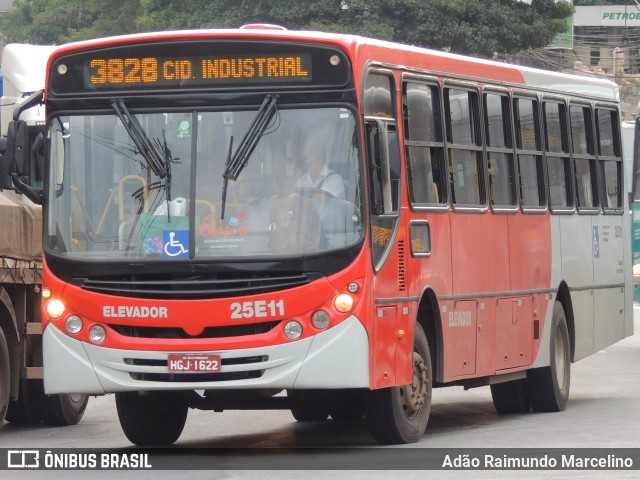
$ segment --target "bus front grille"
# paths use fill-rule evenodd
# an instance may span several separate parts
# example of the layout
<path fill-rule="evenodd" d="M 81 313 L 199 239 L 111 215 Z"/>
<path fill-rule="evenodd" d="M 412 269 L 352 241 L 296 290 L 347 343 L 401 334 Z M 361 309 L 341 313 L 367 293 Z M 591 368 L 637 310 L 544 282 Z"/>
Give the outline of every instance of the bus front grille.
<path fill-rule="evenodd" d="M 258 368 L 270 360 L 267 355 L 258 355 L 260 356 L 233 358 L 227 358 L 223 359 L 223 364 L 225 368 L 237 366 L 241 368 L 231 371 L 202 373 L 184 373 L 166 372 L 167 360 L 162 360 L 127 358 L 124 359 L 124 364 L 130 366 L 132 370 L 138 367 L 149 367 L 159 370 L 150 372 L 134 371 L 129 372 L 130 377 L 134 380 L 140 381 L 159 382 L 171 382 L 175 383 L 186 382 L 222 382 L 238 380 L 247 380 L 261 378 L 264 373 L 264 369 Z"/>
<path fill-rule="evenodd" d="M 252 272 L 254 273 L 179 274 L 162 275 L 158 274 L 148 274 L 82 278 L 75 278 L 70 282 L 85 290 L 107 295 L 145 299 L 200 299 L 223 298 L 261 294 L 285 290 L 305 285 L 321 277 L 319 274 L 276 274 L 269 272 L 264 273 Z"/>
<path fill-rule="evenodd" d="M 278 321 L 270 321 L 257 323 L 225 326 L 207 327 L 199 335 L 190 335 L 186 333 L 184 329 L 176 327 L 146 327 L 109 324 L 109 327 L 124 336 L 136 338 L 153 339 L 187 339 L 236 337 L 256 335 L 267 333 L 277 327 L 282 322 Z"/>

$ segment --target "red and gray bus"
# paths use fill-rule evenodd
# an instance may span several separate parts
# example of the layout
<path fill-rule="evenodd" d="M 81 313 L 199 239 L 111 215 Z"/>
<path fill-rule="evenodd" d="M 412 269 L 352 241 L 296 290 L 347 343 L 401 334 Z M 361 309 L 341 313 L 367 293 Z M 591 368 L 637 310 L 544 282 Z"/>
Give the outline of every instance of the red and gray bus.
<path fill-rule="evenodd" d="M 628 201 L 624 194 L 619 92 L 612 82 L 538 70 L 353 36 L 291 31 L 265 25 L 255 28 L 154 33 L 100 39 L 61 46 L 49 57 L 46 89 L 30 101 L 45 103 L 48 131 L 44 143 L 46 166 L 43 190 L 30 184 L 31 166 L 16 148 L 15 185 L 44 206 L 44 378 L 47 393 L 115 394 L 119 420 L 129 441 L 141 445 L 168 445 L 179 439 L 189 409 L 290 409 L 297 421 L 364 420 L 379 443 L 416 443 L 426 431 L 434 386 L 489 387 L 498 412 L 561 411 L 569 401 L 570 365 L 633 333 Z"/>

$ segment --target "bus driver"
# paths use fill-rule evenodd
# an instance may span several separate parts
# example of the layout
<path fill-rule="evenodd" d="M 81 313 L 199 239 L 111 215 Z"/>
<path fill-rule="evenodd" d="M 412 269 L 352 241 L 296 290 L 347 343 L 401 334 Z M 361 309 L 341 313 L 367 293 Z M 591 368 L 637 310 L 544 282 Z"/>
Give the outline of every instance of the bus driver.
<path fill-rule="evenodd" d="M 327 192 L 337 198 L 344 199 L 345 195 L 344 184 L 341 176 L 336 172 L 328 168 L 326 164 L 326 140 L 319 136 L 313 136 L 307 143 L 304 150 L 304 161 L 307 169 L 307 173 L 301 176 L 296 183 L 295 188 L 313 188 Z"/>

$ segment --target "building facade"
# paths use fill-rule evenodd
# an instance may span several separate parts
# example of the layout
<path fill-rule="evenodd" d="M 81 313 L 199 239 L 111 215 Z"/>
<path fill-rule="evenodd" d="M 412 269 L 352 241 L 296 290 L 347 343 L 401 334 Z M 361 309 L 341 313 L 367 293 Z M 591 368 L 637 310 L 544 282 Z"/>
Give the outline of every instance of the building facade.
<path fill-rule="evenodd" d="M 566 59 L 571 61 L 571 56 L 582 65 L 591 69 L 601 68 L 605 72 L 616 75 L 627 74 L 640 74 L 640 6 L 633 1 L 631 5 L 576 7 L 573 19 L 573 43 L 571 51 Z"/>

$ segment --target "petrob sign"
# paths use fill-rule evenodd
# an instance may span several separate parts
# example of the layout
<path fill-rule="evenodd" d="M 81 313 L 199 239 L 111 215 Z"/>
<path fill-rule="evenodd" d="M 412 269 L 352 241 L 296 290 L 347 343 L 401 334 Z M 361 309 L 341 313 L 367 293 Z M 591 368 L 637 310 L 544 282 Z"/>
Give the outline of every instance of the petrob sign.
<path fill-rule="evenodd" d="M 607 6 L 575 7 L 574 22 L 574 26 L 590 26 L 613 27 L 617 26 L 628 27 L 640 26 L 640 7 L 635 4 L 631 5 Z"/>

